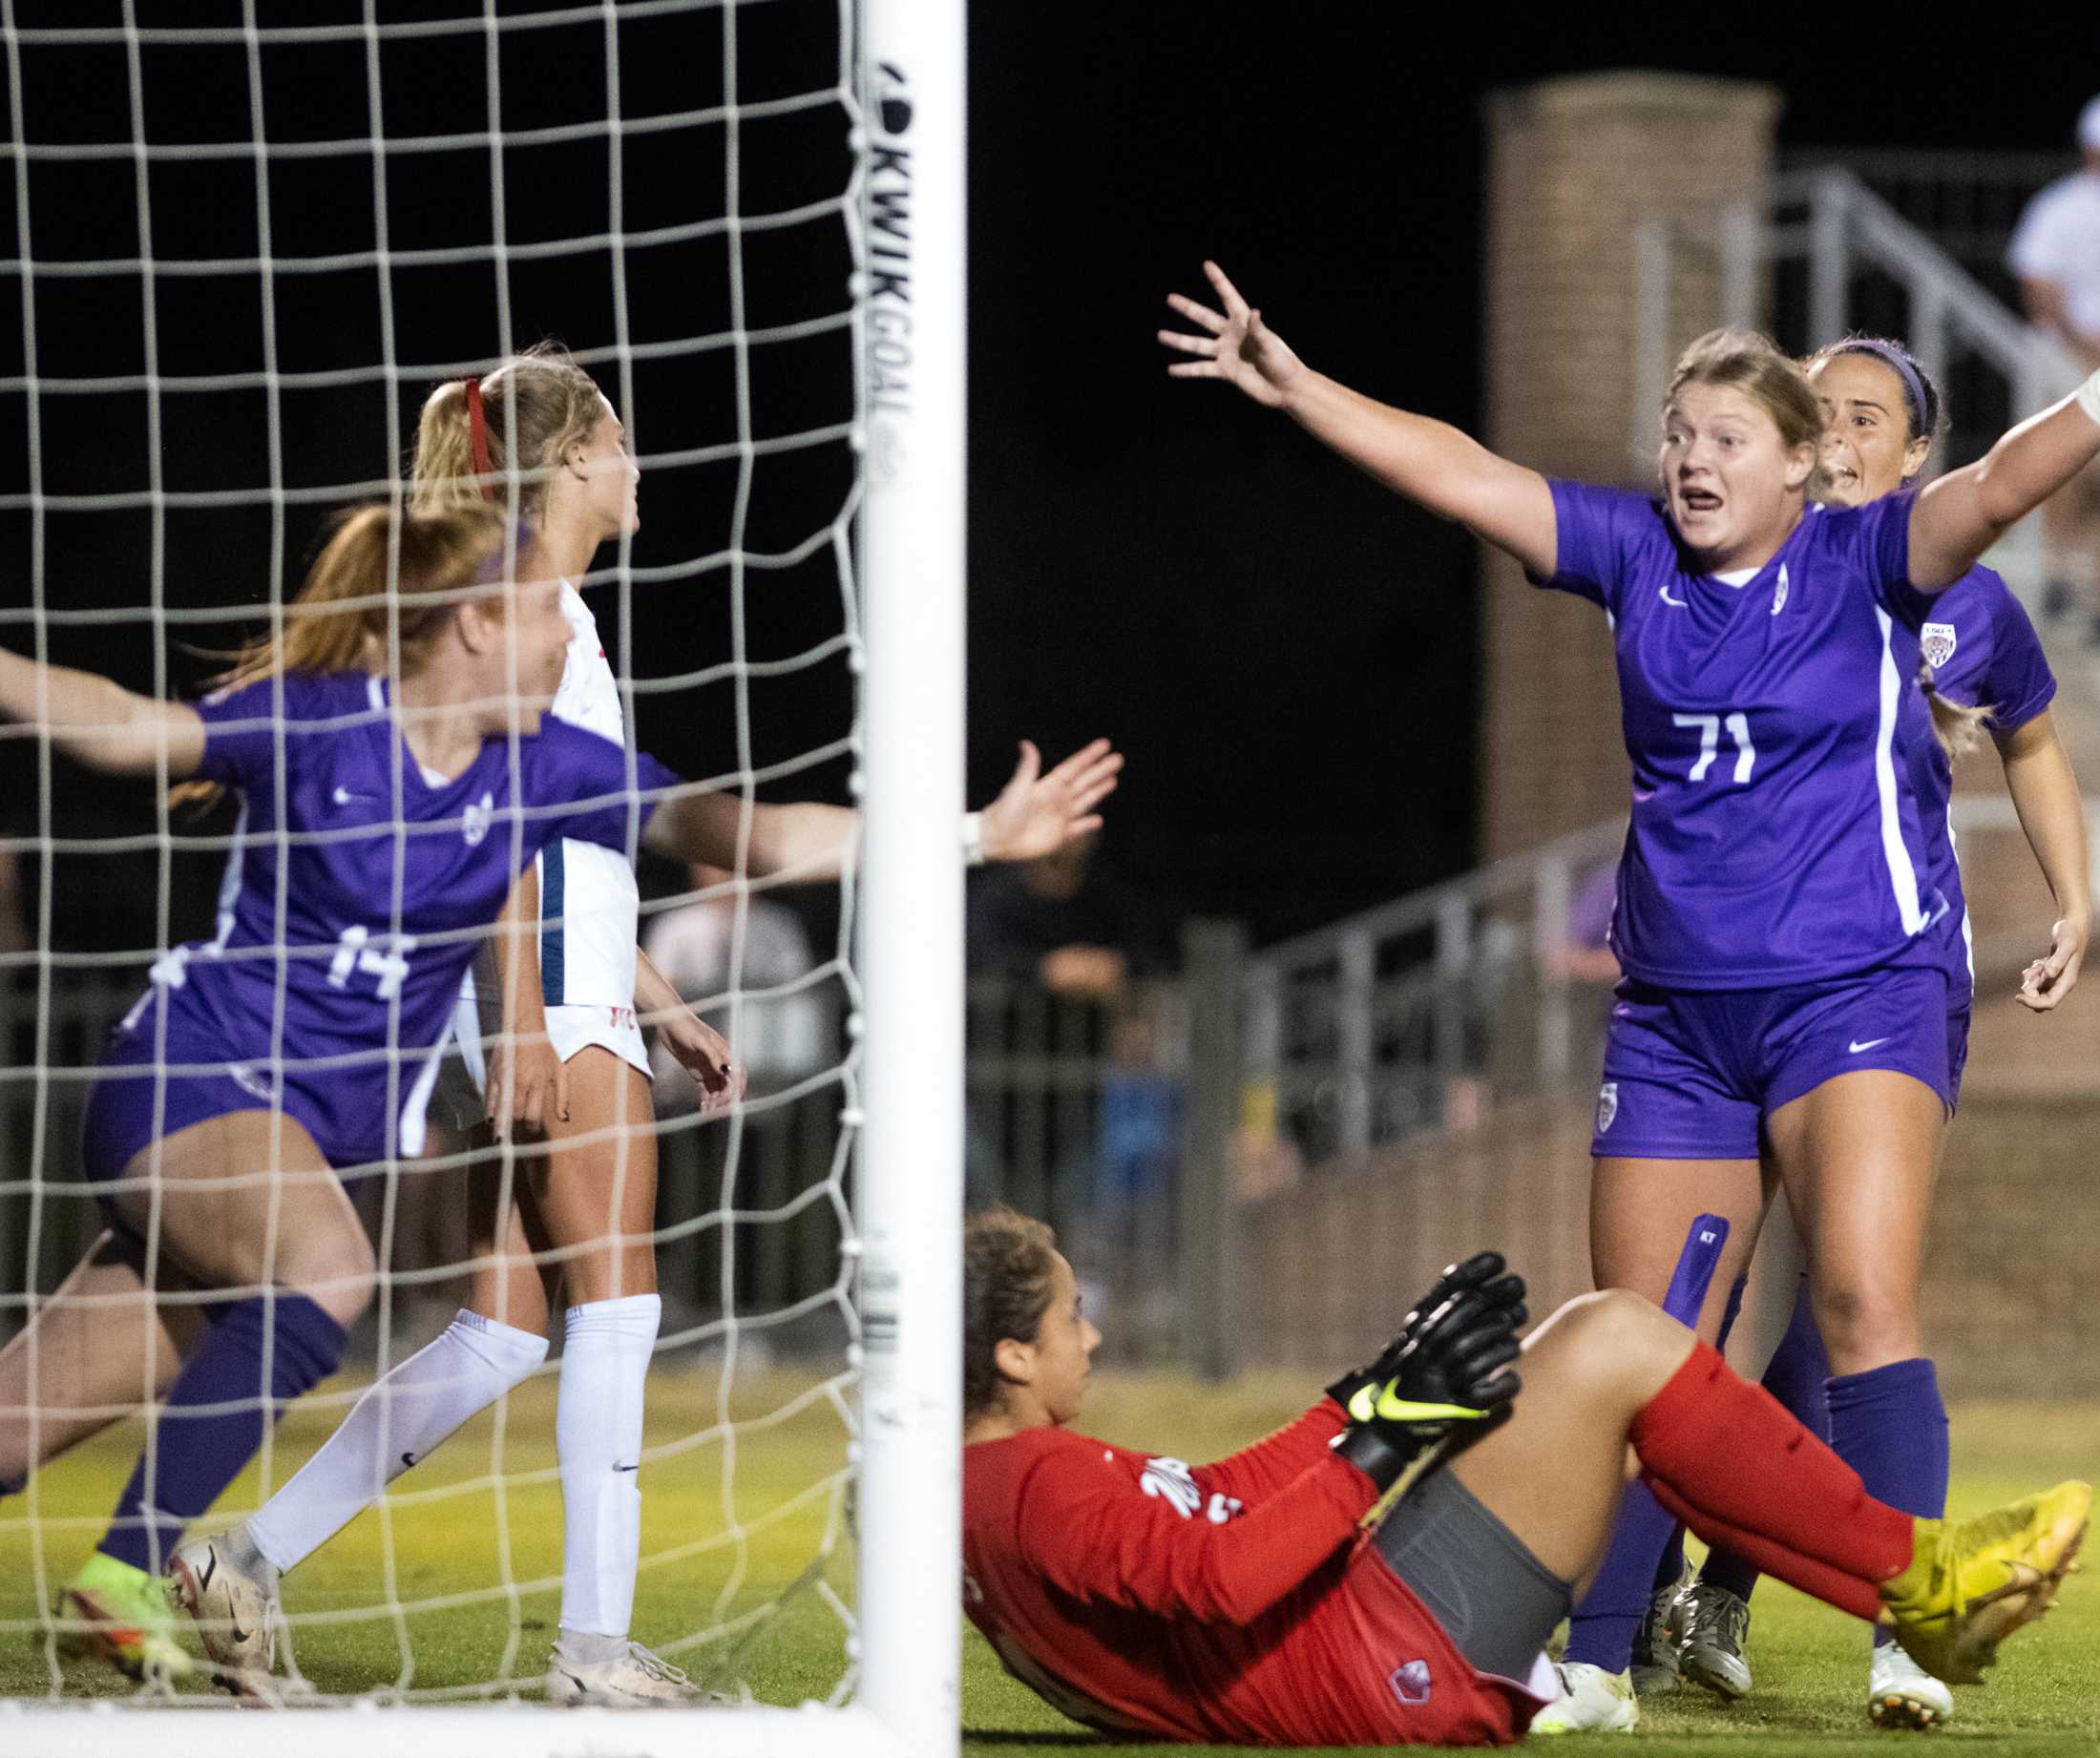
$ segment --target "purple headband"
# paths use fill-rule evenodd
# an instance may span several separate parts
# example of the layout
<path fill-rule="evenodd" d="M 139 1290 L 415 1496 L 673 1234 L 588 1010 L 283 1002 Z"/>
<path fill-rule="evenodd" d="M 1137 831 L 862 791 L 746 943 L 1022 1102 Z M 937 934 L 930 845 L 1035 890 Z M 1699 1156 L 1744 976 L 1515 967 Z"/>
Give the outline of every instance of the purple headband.
<path fill-rule="evenodd" d="M 1832 354 L 1867 353 L 1881 361 L 1896 371 L 1904 387 L 1915 413 L 1913 437 L 1930 437 L 1930 409 L 1922 377 L 1905 353 L 1894 345 L 1878 338 L 1849 338 L 1834 346 Z"/>

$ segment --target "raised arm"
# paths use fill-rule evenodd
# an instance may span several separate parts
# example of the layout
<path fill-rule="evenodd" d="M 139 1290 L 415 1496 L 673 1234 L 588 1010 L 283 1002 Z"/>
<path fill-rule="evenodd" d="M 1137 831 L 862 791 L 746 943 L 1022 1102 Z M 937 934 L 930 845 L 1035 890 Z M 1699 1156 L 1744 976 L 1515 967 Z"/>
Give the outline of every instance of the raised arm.
<path fill-rule="evenodd" d="M 651 817 L 642 841 L 653 851 L 675 859 L 703 861 L 757 877 L 789 873 L 807 880 L 836 876 L 859 834 L 859 813 L 850 808 L 812 803 L 752 806 L 747 850 L 738 847 L 744 804 L 734 795 L 712 791 L 667 800 Z M 1105 740 L 1097 740 L 1045 773 L 1036 745 L 1024 740 L 1016 768 L 998 799 L 958 828 L 958 854 L 967 847 L 986 860 L 1027 860 L 1047 853 L 1102 827 L 1096 807 L 1115 789 L 1124 760 Z"/>
<path fill-rule="evenodd" d="M 2052 892 L 2060 915 L 2052 930 L 2050 951 L 2025 968 L 2018 998 L 2032 1011 L 2047 1012 L 2056 1007 L 2076 984 L 2090 935 L 2091 910 L 2085 806 L 2076 778 L 2049 712 L 2044 711 L 2009 734 L 2000 744 L 2007 786 L 2033 853 Z"/>
<path fill-rule="evenodd" d="M 1910 583 L 1927 594 L 1942 591 L 1963 576 L 1999 537 L 2100 455 L 2100 372 L 2077 391 L 2004 434 L 1984 457 L 1929 484 L 1915 499 L 1909 520 Z"/>
<path fill-rule="evenodd" d="M 163 752 L 168 780 L 185 780 L 196 772 L 204 753 L 204 724 L 192 706 L 140 696 L 98 675 L 38 662 L 0 649 L 0 717 L 43 726 L 58 748 L 87 767 L 114 775 L 156 775 Z"/>
<path fill-rule="evenodd" d="M 1310 368 L 1262 321 L 1217 264 L 1206 261 L 1205 269 L 1223 309 L 1214 309 L 1179 294 L 1169 295 L 1168 305 L 1205 333 L 1193 334 L 1161 328 L 1157 336 L 1166 346 L 1195 358 L 1168 366 L 1172 377 L 1222 379 L 1265 408 L 1277 408 L 1361 471 L 1436 515 L 1464 524 L 1482 540 L 1507 552 L 1533 573 L 1551 576 L 1557 566 L 1556 520 L 1549 489 L 1541 473 L 1502 458 L 1451 425 L 1384 405 Z"/>

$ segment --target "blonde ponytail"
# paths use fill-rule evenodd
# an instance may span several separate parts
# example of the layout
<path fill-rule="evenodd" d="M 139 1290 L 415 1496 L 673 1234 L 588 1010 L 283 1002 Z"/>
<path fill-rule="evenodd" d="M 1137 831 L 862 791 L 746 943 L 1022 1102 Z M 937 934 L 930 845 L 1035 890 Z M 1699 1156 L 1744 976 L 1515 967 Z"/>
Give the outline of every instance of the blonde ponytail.
<path fill-rule="evenodd" d="M 1988 705 L 1965 706 L 1942 696 L 1935 688 L 1933 667 L 1921 661 L 1919 683 L 1925 693 L 1931 712 L 1935 737 L 1951 763 L 1980 748 L 1995 711 Z"/>
<path fill-rule="evenodd" d="M 229 667 L 211 681 L 214 690 L 235 689 L 284 673 L 320 674 L 373 668 L 384 661 L 392 633 L 397 632 L 402 676 L 413 675 L 456 610 L 459 591 L 471 587 L 506 543 L 506 522 L 496 511 L 476 501 L 453 510 L 399 512 L 388 504 L 369 504 L 344 512 L 294 598 L 284 606 L 282 631 L 258 638 L 228 655 Z M 214 783 L 188 783 L 171 791 L 174 804 L 209 803 L 223 791 Z"/>
<path fill-rule="evenodd" d="M 569 444 L 588 440 L 603 414 L 599 387 L 560 345 L 549 341 L 510 358 L 476 382 L 480 390 L 488 471 L 477 470 L 466 381 L 450 381 L 431 391 L 420 413 L 412 469 L 411 503 L 419 510 L 457 508 L 488 500 L 507 508 L 513 472 L 510 447 L 515 441 L 516 514 L 537 522 L 543 513 L 548 483 Z"/>

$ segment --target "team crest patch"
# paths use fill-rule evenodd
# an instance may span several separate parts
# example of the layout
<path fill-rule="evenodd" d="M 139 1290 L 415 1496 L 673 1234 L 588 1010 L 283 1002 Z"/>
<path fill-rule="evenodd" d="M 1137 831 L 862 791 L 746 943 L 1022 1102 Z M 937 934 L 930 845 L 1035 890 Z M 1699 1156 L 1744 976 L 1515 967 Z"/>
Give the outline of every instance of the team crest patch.
<path fill-rule="evenodd" d="M 1784 607 L 1788 599 L 1790 592 L 1790 582 L 1786 565 L 1782 564 L 1774 591 L 1771 611 L 1772 616 L 1776 617 Z"/>
<path fill-rule="evenodd" d="M 464 815 L 463 837 L 468 847 L 477 847 L 485 838 L 491 827 L 494 806 L 493 793 L 485 793 L 480 802 L 468 805 Z"/>
<path fill-rule="evenodd" d="M 1608 1131 L 1616 1118 L 1618 1106 L 1618 1090 L 1616 1081 L 1606 1081 L 1600 1086 L 1596 1114 L 1596 1131 L 1601 1135 Z"/>
<path fill-rule="evenodd" d="M 1922 627 L 1922 653 L 1926 663 L 1936 669 L 1946 664 L 1957 649 L 1958 638 L 1955 626 L 1951 623 L 1927 621 Z"/>
<path fill-rule="evenodd" d="M 1418 1706 L 1428 1704 L 1432 1695 L 1432 1680 L 1429 1666 L 1425 1660 L 1416 1659 L 1403 1664 L 1389 1674 L 1389 1684 L 1397 1701 L 1404 1706 Z"/>

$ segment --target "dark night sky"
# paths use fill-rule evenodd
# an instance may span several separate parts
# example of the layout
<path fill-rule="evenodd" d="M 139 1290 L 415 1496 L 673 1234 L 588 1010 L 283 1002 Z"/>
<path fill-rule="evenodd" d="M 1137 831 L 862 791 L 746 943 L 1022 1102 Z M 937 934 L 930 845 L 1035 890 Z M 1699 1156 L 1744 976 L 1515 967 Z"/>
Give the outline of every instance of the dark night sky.
<path fill-rule="evenodd" d="M 1270 936 L 1463 869 L 1472 844 L 1475 609 L 1470 542 L 1400 505 L 1226 391 L 1167 382 L 1153 335 L 1168 287 L 1195 289 L 1204 254 L 1223 260 L 1303 356 L 1380 395 L 1469 424 L 1477 407 L 1480 105 L 1485 92 L 1562 72 L 1640 65 L 1771 79 L 1787 93 L 1783 144 L 2058 146 L 2100 58 L 2043 36 L 1999 51 L 1874 29 L 1856 50 L 1807 14 L 1586 9 L 1505 9 L 1473 35 L 1423 34 L 1421 9 L 1387 5 L 1050 7 L 983 0 L 973 10 L 972 794 L 989 794 L 1024 734 L 1056 750 L 1107 731 L 1131 756 L 1106 854 L 1166 912 L 1229 910 Z M 718 349 L 602 373 L 648 454 L 706 446 L 734 435 L 731 356 Z M 255 487 L 268 480 L 265 399 L 249 390 L 162 399 L 161 468 L 171 488 Z M 146 483 L 145 398 L 133 393 L 42 400 L 46 490 L 139 489 Z M 493 271 L 483 262 L 396 271 L 396 358 L 430 365 L 487 357 L 498 346 Z M 136 372 L 143 364 L 137 281 L 38 280 L 41 372 Z M 385 394 L 357 386 L 284 397 L 285 481 L 318 487 L 383 475 L 388 440 Z M 260 366 L 261 306 L 253 276 L 159 282 L 160 371 L 214 373 Z M 165 545 L 170 603 L 258 602 L 269 589 L 270 519 L 256 512 L 170 513 Z M 38 257 L 127 255 L 136 247 L 131 165 L 39 166 L 30 202 Z M 704 333 L 726 323 L 727 246 L 717 238 L 628 253 L 629 336 L 640 342 Z M 365 270 L 279 282 L 280 366 L 304 370 L 378 359 L 377 278 Z M 282 254 L 359 249 L 373 241 L 369 164 L 322 158 L 272 169 L 273 245 Z M 27 52 L 29 132 L 40 141 L 127 138 L 126 70 L 117 50 Z M 127 513 L 52 515 L 47 574 L 53 604 L 142 603 L 152 522 Z M 511 129 L 603 115 L 601 31 L 507 35 L 503 115 Z M 623 26 L 622 110 L 657 115 L 723 96 L 719 13 Z M 704 665 L 728 652 L 726 576 L 719 569 L 638 585 L 628 633 L 638 677 Z M 489 157 L 482 149 L 392 161 L 391 245 L 442 247 L 489 236 Z M 390 44 L 382 64 L 389 133 L 434 135 L 485 119 L 479 38 Z M 157 167 L 157 249 L 163 255 L 243 255 L 256 247 L 253 166 Z M 246 137 L 246 64 L 237 49 L 148 52 L 149 134 L 157 140 Z M 511 154 L 505 191 L 513 240 L 578 236 L 606 223 L 604 147 L 595 143 Z M 269 51 L 264 101 L 272 139 L 328 138 L 365 126 L 361 50 Z M 637 137 L 627 153 L 624 224 L 661 226 L 723 211 L 720 130 Z M 597 346 L 614 340 L 608 252 L 513 266 L 513 334 Z M 738 9 L 740 98 L 808 89 L 834 51 L 830 0 L 776 0 Z M 734 463 L 654 470 L 635 564 L 668 569 L 727 541 Z M 843 250 L 829 231 L 746 239 L 747 324 L 762 326 L 837 310 Z M 752 123 L 744 134 L 746 210 L 835 192 L 845 176 L 835 117 Z M 759 433 L 838 419 L 843 345 L 832 335 L 752 354 Z M 845 482 L 837 450 L 759 466 L 748 543 L 782 547 L 830 516 Z M 837 626 L 835 584 L 819 567 L 749 576 L 750 652 L 786 652 Z M 733 723 L 721 692 L 639 706 L 640 742 L 694 775 L 720 768 Z M 761 761 L 839 732 L 840 669 L 756 696 Z M 61 778 L 60 827 L 103 832 L 149 826 L 151 801 Z M 149 628 L 58 631 L 57 656 L 150 680 Z M 0 513 L 0 613 L 27 602 L 29 519 Z M 0 394 L 0 494 L 26 487 L 28 399 Z M 33 828 L 26 746 L 0 743 L 0 820 Z M 83 872 L 61 912 L 61 938 L 103 936 L 80 901 L 137 888 L 136 872 L 107 887 Z M 0 275 L 0 378 L 20 372 L 19 275 Z M 140 0 L 145 23 L 239 22 L 238 4 Z M 116 22 L 116 0 L 18 5 L 21 23 Z M 347 0 L 263 6 L 265 23 L 355 18 Z M 297 569 L 319 506 L 294 509 L 283 552 Z M 441 1 L 381 7 L 388 19 L 478 10 Z M 835 764 L 772 792 L 836 791 Z M 430 379 L 409 374 L 395 410 L 410 417 Z M 176 652 L 170 682 L 194 686 L 204 666 Z M 0 193 L 0 238 L 15 229 L 10 189 Z"/>

